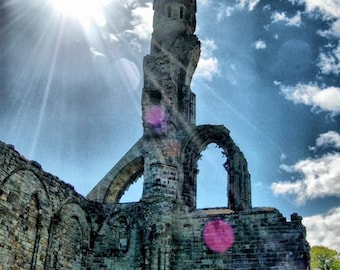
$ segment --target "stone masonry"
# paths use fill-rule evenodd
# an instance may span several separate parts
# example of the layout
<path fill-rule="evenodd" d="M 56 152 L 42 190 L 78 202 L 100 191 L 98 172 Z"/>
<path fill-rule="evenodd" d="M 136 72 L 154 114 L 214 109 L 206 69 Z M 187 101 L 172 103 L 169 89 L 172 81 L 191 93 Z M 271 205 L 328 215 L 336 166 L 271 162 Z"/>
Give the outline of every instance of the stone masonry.
<path fill-rule="evenodd" d="M 229 130 L 223 126 L 205 125 L 197 126 L 195 122 L 195 95 L 189 87 L 198 62 L 200 53 L 200 42 L 194 33 L 196 24 L 196 0 L 154 0 L 154 20 L 150 54 L 144 57 L 144 84 L 142 97 L 143 135 L 137 142 L 92 190 L 85 198 L 77 193 L 73 187 L 43 170 L 38 162 L 26 160 L 10 145 L 0 142 L 0 269 L 122 269 L 150 270 L 191 269 L 270 269 L 274 270 L 289 269 L 309 269 L 309 246 L 305 238 L 305 230 L 298 215 L 293 213 L 289 222 L 275 208 L 252 208 L 250 178 L 245 157 L 230 136 Z M 227 191 L 226 208 L 196 209 L 197 162 L 202 152 L 211 142 L 217 144 L 226 158 L 224 165 L 226 171 Z M 135 203 L 118 203 L 121 196 L 142 174 L 144 178 L 142 199 Z"/>

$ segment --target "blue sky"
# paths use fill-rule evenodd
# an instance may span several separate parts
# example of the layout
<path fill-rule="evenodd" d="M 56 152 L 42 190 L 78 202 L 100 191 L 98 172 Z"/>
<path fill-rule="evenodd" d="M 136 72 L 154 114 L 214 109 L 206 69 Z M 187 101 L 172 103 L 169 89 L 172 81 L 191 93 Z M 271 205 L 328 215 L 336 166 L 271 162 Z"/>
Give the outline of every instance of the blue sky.
<path fill-rule="evenodd" d="M 192 83 L 192 88 L 197 98 L 197 124 L 223 124 L 231 131 L 231 135 L 247 158 L 252 181 L 252 199 L 254 207 L 268 206 L 278 208 L 288 219 L 291 213 L 296 212 L 303 216 L 311 245 L 322 244 L 340 251 L 340 150 L 340 88 L 339 84 L 340 62 L 340 0 L 285 0 L 280 1 L 258 0 L 198 0 L 197 34 L 202 44 L 201 58 Z M 34 0 L 19 5 L 17 1 L 6 0 L 0 8 L 0 59 L 1 63 L 0 82 L 0 140 L 13 145 L 25 157 L 38 161 L 45 170 L 72 184 L 79 193 L 86 195 L 139 138 L 142 134 L 140 99 L 143 80 L 142 67 L 143 56 L 148 54 L 152 29 L 152 2 L 145 0 L 110 0 L 96 1 L 102 5 L 77 8 L 77 16 L 71 10 L 64 12 L 51 1 Z M 198 204 L 201 208 L 226 205 L 225 183 L 226 175 L 222 167 L 223 161 L 221 151 L 210 144 L 199 162 Z M 129 189 L 129 195 L 138 199 L 140 188 Z"/>

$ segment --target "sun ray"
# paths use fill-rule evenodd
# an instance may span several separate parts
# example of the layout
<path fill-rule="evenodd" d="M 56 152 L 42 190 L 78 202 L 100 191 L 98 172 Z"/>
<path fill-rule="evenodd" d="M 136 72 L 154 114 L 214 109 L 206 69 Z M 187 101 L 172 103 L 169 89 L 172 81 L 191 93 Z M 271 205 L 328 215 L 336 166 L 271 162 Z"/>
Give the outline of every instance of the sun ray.
<path fill-rule="evenodd" d="M 24 19 L 21 15 L 12 19 L 17 23 L 11 23 L 7 30 L 9 32 L 13 31 L 19 26 L 23 25 L 20 32 L 10 44 L 8 50 L 16 52 L 17 55 L 22 56 L 16 58 L 8 63 L 8 68 L 13 74 L 13 81 L 8 83 L 14 84 L 11 88 L 19 90 L 11 93 L 12 101 L 16 103 L 16 109 L 13 115 L 13 121 L 9 128 L 10 139 L 20 137 L 23 135 L 18 133 L 18 126 L 27 126 L 28 123 L 36 123 L 33 111 L 39 97 L 40 90 L 45 78 L 44 71 L 45 62 L 48 57 L 50 48 L 55 39 L 50 39 L 51 35 L 51 31 L 53 24 L 53 19 L 50 15 L 49 19 L 44 21 L 45 23 L 39 32 L 34 32 L 33 37 L 36 33 L 40 34 L 35 38 L 30 39 L 36 41 L 33 43 L 25 43 L 26 48 L 31 48 L 26 50 L 27 54 L 21 55 L 22 50 L 19 49 L 22 45 L 22 41 L 25 40 L 25 33 L 27 34 L 34 25 L 38 25 L 40 22 L 40 18 L 38 16 L 34 18 L 35 23 L 23 24 Z M 32 108 L 32 113 L 30 114 L 25 113 L 28 108 Z M 41 7 L 40 12 L 46 12 L 45 7 Z M 17 6 L 13 6 L 12 10 L 16 10 Z M 30 132 L 25 135 L 29 136 Z"/>
<path fill-rule="evenodd" d="M 55 71 L 58 53 L 59 53 L 60 45 L 64 28 L 64 22 L 62 22 L 59 27 L 60 27 L 58 33 L 57 40 L 52 59 L 50 68 L 48 74 L 47 82 L 45 88 L 42 103 L 39 112 L 38 122 L 33 139 L 30 154 L 33 158 L 36 148 L 40 135 L 42 125 L 45 115 L 46 108 L 51 88 L 51 85 Z"/>

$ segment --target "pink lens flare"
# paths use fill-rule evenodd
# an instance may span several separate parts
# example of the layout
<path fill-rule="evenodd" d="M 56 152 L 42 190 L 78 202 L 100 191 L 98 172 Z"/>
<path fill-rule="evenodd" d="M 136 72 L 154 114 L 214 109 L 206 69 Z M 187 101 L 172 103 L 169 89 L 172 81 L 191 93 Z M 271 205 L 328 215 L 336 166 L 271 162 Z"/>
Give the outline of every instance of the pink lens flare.
<path fill-rule="evenodd" d="M 154 105 L 152 105 L 147 108 L 145 112 L 145 119 L 150 125 L 155 126 L 160 126 L 165 120 L 165 113 L 162 107 Z"/>
<path fill-rule="evenodd" d="M 234 234 L 232 226 L 226 222 L 225 222 L 221 220 L 212 220 L 207 223 L 203 231 L 203 236 L 205 243 L 209 249 L 216 252 L 221 253 L 225 251 L 230 248 L 233 244 L 234 242 Z"/>
<path fill-rule="evenodd" d="M 160 106 L 155 105 L 151 105 L 145 109 L 144 117 L 144 121 L 146 121 L 150 126 L 154 133 L 158 134 L 162 134 L 166 133 L 167 129 L 167 124 L 168 118 L 164 109 Z"/>

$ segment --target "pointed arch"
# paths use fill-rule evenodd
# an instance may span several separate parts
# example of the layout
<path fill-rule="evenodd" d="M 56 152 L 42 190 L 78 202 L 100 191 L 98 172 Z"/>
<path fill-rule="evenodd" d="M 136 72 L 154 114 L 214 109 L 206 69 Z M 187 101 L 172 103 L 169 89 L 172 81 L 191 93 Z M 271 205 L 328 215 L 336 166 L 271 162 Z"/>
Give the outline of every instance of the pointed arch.
<path fill-rule="evenodd" d="M 89 249 L 91 228 L 87 218 L 86 212 L 82 208 L 77 202 L 70 201 L 63 205 L 54 213 L 51 221 L 48 258 L 47 257 L 45 268 L 48 269 L 82 269 L 86 262 L 86 256 L 85 252 Z"/>
<path fill-rule="evenodd" d="M 179 4 L 179 17 L 180 19 L 184 19 L 185 13 L 185 7 L 182 3 L 180 6 Z"/>
<path fill-rule="evenodd" d="M 103 203 L 117 203 L 121 197 L 131 184 L 135 182 L 144 172 L 143 140 L 141 138 L 128 152 L 107 174 L 95 187 L 87 196 L 87 199 Z"/>
<path fill-rule="evenodd" d="M 170 3 L 166 5 L 165 8 L 166 17 L 169 18 L 173 17 L 172 16 L 172 8 L 171 3 Z"/>
<path fill-rule="evenodd" d="M 18 230 L 10 230 L 7 236 L 8 243 L 16 243 L 15 249 L 11 252 L 7 254 L 9 264 L 15 266 L 26 269 L 35 269 L 38 260 L 44 260 L 46 255 L 47 243 L 41 239 L 48 238 L 48 234 L 49 214 L 51 210 L 51 205 L 44 181 L 34 170 L 23 168 L 13 170 L 9 175 L 7 175 L 0 184 L 0 190 L 4 201 L 2 207 L 6 208 L 9 218 L 5 220 L 2 226 L 7 227 L 13 226 L 14 222 L 19 222 Z M 18 260 L 18 255 L 22 259 Z M 12 250 L 10 248 L 3 250 Z"/>
<path fill-rule="evenodd" d="M 227 156 L 223 154 L 223 150 L 216 143 L 211 143 L 200 153 L 200 157 L 197 163 L 198 171 L 197 177 L 196 192 L 196 208 L 225 207 L 227 204 L 228 199 L 227 190 L 228 175 L 225 169 L 225 165 L 223 165 L 227 163 Z M 215 196 L 211 196 L 212 193 Z"/>
<path fill-rule="evenodd" d="M 128 252 L 130 244 L 131 232 L 131 219 L 127 212 L 121 212 L 109 215 L 103 223 L 97 234 L 95 241 L 96 241 L 94 253 L 98 254 L 104 254 L 109 257 L 113 254 L 120 254 Z M 105 242 L 105 245 L 101 244 Z"/>
<path fill-rule="evenodd" d="M 128 188 L 133 183 L 143 174 L 144 170 L 144 157 L 138 157 L 125 165 L 115 176 L 113 180 L 108 188 L 105 193 L 104 200 L 105 203 L 117 203 L 121 197 Z"/>
<path fill-rule="evenodd" d="M 181 185 L 181 196 L 185 205 L 192 210 L 196 208 L 197 171 L 197 162 L 202 152 L 208 144 L 215 143 L 223 149 L 223 153 L 228 157 L 227 161 L 224 166 L 228 174 L 227 186 L 228 190 L 228 208 L 235 211 L 241 211 L 251 208 L 251 204 L 250 175 L 248 171 L 246 159 L 245 159 L 243 154 L 230 136 L 229 131 L 224 126 L 206 125 L 202 125 L 193 128 L 188 139 L 184 145 L 181 157 L 183 164 L 184 181 Z"/>

